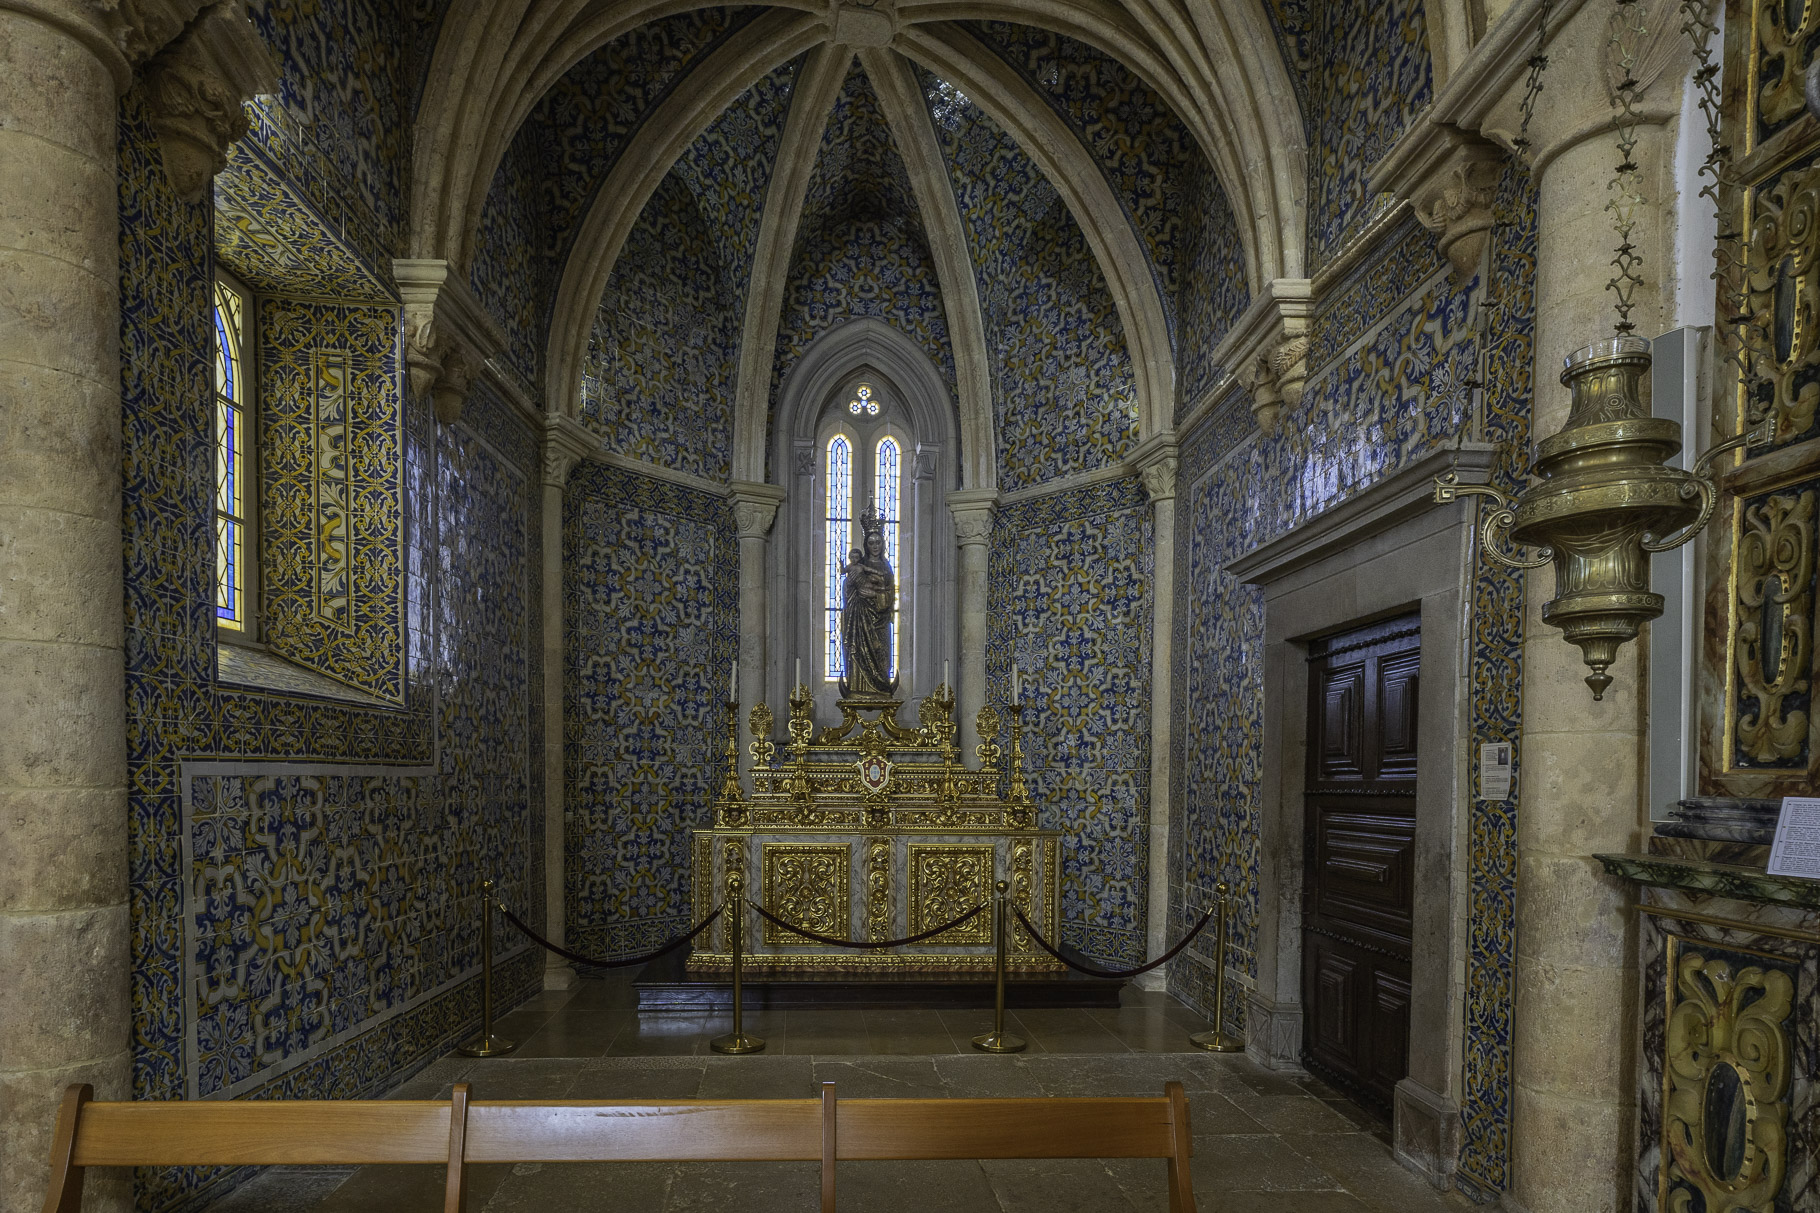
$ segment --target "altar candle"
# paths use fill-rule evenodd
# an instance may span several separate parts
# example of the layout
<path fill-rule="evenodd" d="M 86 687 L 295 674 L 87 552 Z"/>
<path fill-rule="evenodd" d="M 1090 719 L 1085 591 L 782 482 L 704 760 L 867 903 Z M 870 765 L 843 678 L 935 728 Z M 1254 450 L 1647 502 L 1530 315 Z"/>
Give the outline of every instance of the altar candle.
<path fill-rule="evenodd" d="M 947 687 L 949 684 L 950 662 L 946 659 L 944 661 L 943 686 Z"/>
<path fill-rule="evenodd" d="M 1013 704 L 1021 702 L 1021 676 L 1018 667 L 1014 665 L 1012 673 L 1013 675 L 1012 681 L 1013 699 Z"/>
<path fill-rule="evenodd" d="M 800 657 L 795 658 L 795 686 L 802 686 L 801 662 Z"/>
<path fill-rule="evenodd" d="M 736 659 L 731 668 L 729 691 L 729 702 L 737 703 L 738 699 L 737 690 L 737 674 L 738 670 L 737 661 Z"/>

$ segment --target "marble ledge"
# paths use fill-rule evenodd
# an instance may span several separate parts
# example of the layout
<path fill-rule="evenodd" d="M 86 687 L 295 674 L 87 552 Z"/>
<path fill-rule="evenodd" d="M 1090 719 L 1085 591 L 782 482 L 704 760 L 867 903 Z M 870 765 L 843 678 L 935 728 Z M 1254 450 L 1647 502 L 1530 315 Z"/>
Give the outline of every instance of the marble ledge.
<path fill-rule="evenodd" d="M 1820 911 L 1820 881 L 1794 877 L 1772 876 L 1761 869 L 1698 859 L 1651 854 L 1595 854 L 1607 873 L 1643 886 L 1688 890 L 1699 894 Z"/>

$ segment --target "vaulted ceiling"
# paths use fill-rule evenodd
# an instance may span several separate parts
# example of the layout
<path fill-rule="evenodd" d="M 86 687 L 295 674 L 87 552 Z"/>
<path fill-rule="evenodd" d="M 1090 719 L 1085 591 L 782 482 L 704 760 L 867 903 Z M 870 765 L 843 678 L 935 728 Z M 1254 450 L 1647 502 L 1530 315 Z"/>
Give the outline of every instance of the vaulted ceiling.
<path fill-rule="evenodd" d="M 1169 428 L 1177 400 L 1211 380 L 1206 354 L 1263 280 L 1300 271 L 1302 134 L 1277 36 L 1262 11 L 1151 3 L 950 4 L 694 7 L 681 0 L 581 4 L 530 0 L 511 29 L 497 8 L 446 15 L 418 124 L 415 252 L 467 263 L 476 292 L 507 329 L 518 369 L 541 384 L 550 409 L 583 415 L 611 448 L 711 479 L 764 479 L 770 412 L 796 361 L 818 337 L 848 319 L 880 318 L 920 348 L 950 388 L 968 454 L 963 483 L 1011 489 L 1118 461 L 1146 436 Z M 1231 99 L 1280 87 L 1271 113 Z M 451 87 L 464 63 L 469 89 Z M 1244 55 L 1244 73 L 1219 70 Z"/>

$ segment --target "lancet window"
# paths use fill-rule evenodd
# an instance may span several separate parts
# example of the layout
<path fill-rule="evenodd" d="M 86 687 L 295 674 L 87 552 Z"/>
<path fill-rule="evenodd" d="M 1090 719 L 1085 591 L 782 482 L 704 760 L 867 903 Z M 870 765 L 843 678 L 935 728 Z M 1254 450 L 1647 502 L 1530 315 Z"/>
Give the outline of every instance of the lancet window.
<path fill-rule="evenodd" d="M 215 361 L 214 369 L 216 440 L 215 481 L 216 564 L 216 616 L 219 627 L 243 634 L 249 625 L 251 564 L 255 551 L 250 532 L 250 449 L 249 367 L 245 352 L 246 325 L 249 319 L 249 296 L 229 280 L 219 277 L 214 284 Z"/>
<path fill-rule="evenodd" d="M 824 548 L 822 569 L 824 680 L 840 680 L 845 670 L 839 630 L 842 601 L 842 569 L 863 539 L 857 520 L 869 505 L 884 519 L 885 556 L 894 571 L 898 589 L 890 630 L 891 660 L 894 671 L 900 667 L 901 624 L 908 606 L 909 582 L 902 557 L 909 549 L 903 506 L 906 438 L 875 385 L 860 382 L 843 404 L 831 411 L 833 430 L 824 434 L 820 469 L 824 504 Z"/>

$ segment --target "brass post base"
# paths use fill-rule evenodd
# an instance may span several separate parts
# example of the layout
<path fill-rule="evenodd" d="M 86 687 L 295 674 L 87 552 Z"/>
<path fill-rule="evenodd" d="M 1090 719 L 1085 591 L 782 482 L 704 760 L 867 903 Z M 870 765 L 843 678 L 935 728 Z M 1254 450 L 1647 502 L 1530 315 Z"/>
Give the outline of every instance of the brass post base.
<path fill-rule="evenodd" d="M 1013 1053 L 1023 1051 L 1027 1046 L 1027 1041 L 1013 1034 L 992 1032 L 973 1037 L 971 1043 L 976 1049 L 995 1054 Z"/>
<path fill-rule="evenodd" d="M 1246 1042 L 1241 1038 L 1216 1029 L 1189 1036 L 1189 1043 L 1199 1049 L 1219 1053 L 1243 1052 Z"/>
<path fill-rule="evenodd" d="M 502 1056 L 516 1049 L 518 1043 L 494 1034 L 478 1039 L 473 1043 L 459 1047 L 455 1050 L 457 1054 L 468 1057 L 483 1058 Z"/>
<path fill-rule="evenodd" d="M 709 1046 L 715 1053 L 737 1055 L 760 1052 L 766 1047 L 765 1039 L 737 1032 L 714 1038 L 709 1042 Z"/>

